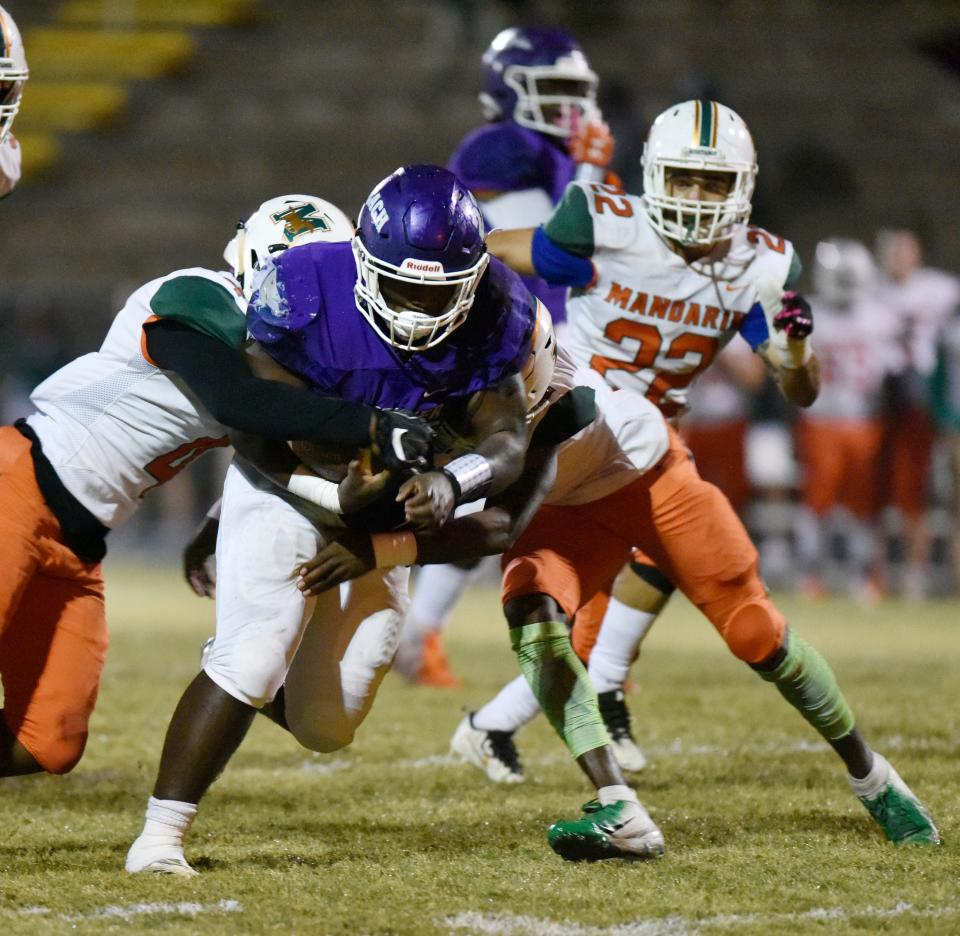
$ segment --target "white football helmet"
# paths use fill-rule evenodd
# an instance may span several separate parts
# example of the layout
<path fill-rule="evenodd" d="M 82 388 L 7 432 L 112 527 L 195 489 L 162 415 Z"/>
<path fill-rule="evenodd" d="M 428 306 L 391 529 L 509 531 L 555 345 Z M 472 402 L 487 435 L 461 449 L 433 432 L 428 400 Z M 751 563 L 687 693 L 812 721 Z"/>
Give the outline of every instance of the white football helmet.
<path fill-rule="evenodd" d="M 849 309 L 855 302 L 872 284 L 876 275 L 876 267 L 870 251 L 861 242 L 844 238 L 832 238 L 817 243 L 812 273 L 815 295 L 827 305 L 840 310 Z"/>
<path fill-rule="evenodd" d="M 9 132 L 19 108 L 24 84 L 29 76 L 25 52 L 19 31 L 12 17 L 0 5 L 0 65 L 0 143 L 4 140 Z"/>
<path fill-rule="evenodd" d="M 557 342 L 555 338 L 551 315 L 545 304 L 537 300 L 537 316 L 532 337 L 530 354 L 521 371 L 526 393 L 527 415 L 527 422 L 531 422 L 548 403 L 547 393 L 554 375 L 557 356 Z"/>
<path fill-rule="evenodd" d="M 642 162 L 644 173 L 644 200 L 647 212 L 656 230 L 664 236 L 685 245 L 709 245 L 732 238 L 736 226 L 746 222 L 751 212 L 751 201 L 758 169 L 754 144 L 746 124 L 733 110 L 714 101 L 692 100 L 672 106 L 655 119 L 644 147 Z M 666 182 L 668 169 L 691 169 L 734 174 L 734 180 L 726 200 L 714 202 L 677 198 L 668 195 Z"/>
<path fill-rule="evenodd" d="M 318 241 L 334 242 L 349 241 L 354 235 L 354 225 L 342 211 L 330 202 L 318 197 L 306 195 L 284 195 L 266 201 L 244 222 L 239 223 L 235 235 L 226 246 L 223 255 L 243 288 L 247 300 L 253 293 L 253 273 L 260 262 L 276 253 L 291 247 Z"/>

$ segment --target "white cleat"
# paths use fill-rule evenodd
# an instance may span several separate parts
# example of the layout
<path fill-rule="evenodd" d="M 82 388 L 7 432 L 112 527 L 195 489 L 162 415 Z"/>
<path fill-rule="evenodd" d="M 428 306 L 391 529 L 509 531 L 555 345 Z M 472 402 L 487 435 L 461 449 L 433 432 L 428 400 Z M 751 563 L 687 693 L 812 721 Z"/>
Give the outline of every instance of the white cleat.
<path fill-rule="evenodd" d="M 184 856 L 182 844 L 168 841 L 151 841 L 142 835 L 132 845 L 126 857 L 125 870 L 129 873 L 154 872 L 186 877 L 198 876 L 198 872 L 189 865 Z"/>
<path fill-rule="evenodd" d="M 628 736 L 611 739 L 611 746 L 617 762 L 624 771 L 633 772 L 643 771 L 647 764 L 646 757 L 636 744 L 633 738 Z"/>
<path fill-rule="evenodd" d="M 498 783 L 520 783 L 525 779 L 512 733 L 504 731 L 486 731 L 473 727 L 473 712 L 466 715 L 459 724 L 451 740 L 451 752 L 482 770 L 491 781 Z"/>
<path fill-rule="evenodd" d="M 611 746 L 618 764 L 624 771 L 635 772 L 643 770 L 647 764 L 647 759 L 637 744 L 632 734 L 630 713 L 626 705 L 623 690 L 616 689 L 598 694 L 598 707 L 611 740 Z"/>

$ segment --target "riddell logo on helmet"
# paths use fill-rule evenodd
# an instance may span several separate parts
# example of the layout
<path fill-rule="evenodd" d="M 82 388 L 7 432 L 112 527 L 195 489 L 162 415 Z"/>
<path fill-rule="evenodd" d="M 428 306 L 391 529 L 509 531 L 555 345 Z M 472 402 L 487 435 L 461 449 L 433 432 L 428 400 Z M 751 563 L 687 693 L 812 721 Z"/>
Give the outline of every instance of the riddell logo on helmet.
<path fill-rule="evenodd" d="M 403 271 L 408 271 L 420 273 L 441 275 L 445 272 L 443 266 L 440 262 L 434 261 L 424 261 L 408 258 L 403 261 L 400 269 Z"/>

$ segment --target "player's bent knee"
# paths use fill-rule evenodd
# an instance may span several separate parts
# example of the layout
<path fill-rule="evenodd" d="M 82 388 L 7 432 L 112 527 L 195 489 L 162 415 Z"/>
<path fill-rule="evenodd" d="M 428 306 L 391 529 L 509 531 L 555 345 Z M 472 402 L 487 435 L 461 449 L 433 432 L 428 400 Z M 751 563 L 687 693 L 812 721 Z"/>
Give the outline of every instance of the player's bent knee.
<path fill-rule="evenodd" d="M 751 664 L 756 664 L 768 659 L 782 646 L 785 632 L 785 620 L 769 600 L 745 603 L 736 608 L 730 616 L 722 631 L 724 639 L 732 653 L 741 660 Z"/>
<path fill-rule="evenodd" d="M 313 715 L 299 716 L 288 712 L 287 721 L 291 732 L 301 746 L 318 753 L 332 753 L 350 745 L 354 738 L 356 726 L 349 719 L 319 718 Z"/>
<path fill-rule="evenodd" d="M 58 737 L 44 740 L 37 743 L 30 742 L 28 750 L 45 772 L 56 775 L 68 774 L 80 761 L 86 748 L 87 734 L 85 730 L 82 734 L 73 734 L 67 737 Z"/>
<path fill-rule="evenodd" d="M 208 677 L 221 688 L 238 700 L 258 709 L 273 699 L 283 682 L 288 668 L 285 645 L 265 637 L 221 648 L 215 643 L 204 669 Z"/>

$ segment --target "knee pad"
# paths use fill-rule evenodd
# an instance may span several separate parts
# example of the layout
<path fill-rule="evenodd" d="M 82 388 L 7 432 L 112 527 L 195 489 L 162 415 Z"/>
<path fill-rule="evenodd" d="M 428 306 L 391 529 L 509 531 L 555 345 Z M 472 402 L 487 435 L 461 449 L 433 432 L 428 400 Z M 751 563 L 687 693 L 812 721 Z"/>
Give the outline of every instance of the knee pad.
<path fill-rule="evenodd" d="M 769 600 L 764 600 L 745 603 L 739 606 L 731 613 L 722 632 L 724 639 L 732 653 L 741 660 L 751 664 L 760 663 L 770 658 L 783 645 L 785 629 L 785 620 Z"/>
<path fill-rule="evenodd" d="M 215 642 L 203 670 L 211 680 L 236 699 L 258 709 L 273 699 L 284 681 L 288 667 L 285 645 L 266 634 L 252 639 L 221 647 Z"/>

